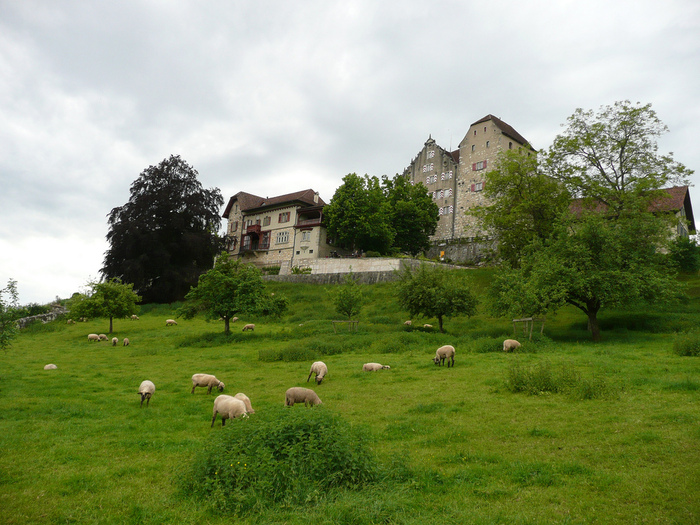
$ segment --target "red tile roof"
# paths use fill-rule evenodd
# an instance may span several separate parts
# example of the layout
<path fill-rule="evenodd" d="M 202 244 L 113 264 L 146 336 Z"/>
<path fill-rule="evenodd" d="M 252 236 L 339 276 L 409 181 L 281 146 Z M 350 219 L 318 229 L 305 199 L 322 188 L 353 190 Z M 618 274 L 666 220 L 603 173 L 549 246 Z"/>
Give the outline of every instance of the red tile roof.
<path fill-rule="evenodd" d="M 240 192 L 230 198 L 228 203 L 221 217 L 227 218 L 229 214 L 234 202 L 238 201 L 241 211 L 249 211 L 260 208 L 274 207 L 283 204 L 287 204 L 299 203 L 310 206 L 325 205 L 325 203 L 319 196 L 317 202 L 313 201 L 316 193 L 312 188 L 304 190 L 270 198 L 265 198 L 244 192 Z"/>

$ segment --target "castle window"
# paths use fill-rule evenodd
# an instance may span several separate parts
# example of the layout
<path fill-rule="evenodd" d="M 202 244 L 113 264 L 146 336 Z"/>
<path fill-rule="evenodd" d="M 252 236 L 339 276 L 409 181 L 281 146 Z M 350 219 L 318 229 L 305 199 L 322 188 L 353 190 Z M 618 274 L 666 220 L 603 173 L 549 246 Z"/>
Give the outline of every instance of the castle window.
<path fill-rule="evenodd" d="M 231 225 L 231 227 L 230 231 L 233 232 L 237 231 L 238 227 L 238 221 L 234 221 Z"/>
<path fill-rule="evenodd" d="M 289 233 L 288 231 L 284 231 L 282 232 L 278 232 L 276 238 L 276 243 L 279 244 L 285 244 L 289 242 Z"/>
<path fill-rule="evenodd" d="M 263 226 L 269 226 L 271 222 L 271 217 L 269 216 L 265 216 L 263 220 Z"/>
<path fill-rule="evenodd" d="M 290 220 L 290 213 L 292 212 L 284 212 L 279 214 L 278 222 L 281 223 L 289 222 Z"/>
<path fill-rule="evenodd" d="M 478 162 L 472 164 L 472 170 L 475 171 L 486 169 L 487 165 L 487 161 L 486 160 Z"/>
<path fill-rule="evenodd" d="M 475 145 L 472 145 L 471 147 L 471 151 L 474 152 L 475 150 Z"/>
<path fill-rule="evenodd" d="M 513 143 L 511 142 L 509 142 L 509 149 L 512 149 L 513 145 Z"/>
<path fill-rule="evenodd" d="M 489 148 L 490 146 L 490 141 L 487 140 L 486 143 L 486 147 Z"/>
<path fill-rule="evenodd" d="M 302 241 L 310 241 L 311 233 L 310 231 L 302 231 Z"/>
<path fill-rule="evenodd" d="M 476 136 L 477 132 L 476 128 L 474 131 L 474 135 Z"/>

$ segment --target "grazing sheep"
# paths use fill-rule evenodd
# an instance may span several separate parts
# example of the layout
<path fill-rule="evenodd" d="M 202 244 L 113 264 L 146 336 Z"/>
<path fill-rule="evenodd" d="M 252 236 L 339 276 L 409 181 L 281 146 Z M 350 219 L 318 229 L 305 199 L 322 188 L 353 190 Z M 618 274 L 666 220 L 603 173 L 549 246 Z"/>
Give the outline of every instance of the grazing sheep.
<path fill-rule="evenodd" d="M 435 364 L 441 366 L 447 358 L 447 367 L 454 366 L 454 362 L 455 350 L 453 346 L 449 345 L 445 345 L 437 349 L 435 358 L 433 360 Z M 449 364 L 451 359 L 451 365 Z"/>
<path fill-rule="evenodd" d="M 166 326 L 170 326 L 179 324 L 174 320 L 172 319 L 167 319 L 166 322 Z"/>
<path fill-rule="evenodd" d="M 412 321 L 410 320 L 408 320 L 404 322 L 404 325 L 410 326 L 412 325 Z"/>
<path fill-rule="evenodd" d="M 129 338 L 126 338 L 126 336 L 123 340 L 123 346 L 129 346 L 130 342 Z"/>
<path fill-rule="evenodd" d="M 506 339 L 503 344 L 503 351 L 506 352 L 511 352 L 521 347 L 521 343 L 516 340 L 510 339 Z"/>
<path fill-rule="evenodd" d="M 318 396 L 313 390 L 300 387 L 292 387 L 287 390 L 285 396 L 285 406 L 292 406 L 296 403 L 304 403 L 305 406 L 312 406 L 322 404 L 322 402 Z"/>
<path fill-rule="evenodd" d="M 231 318 L 230 322 L 234 322 L 238 321 L 239 318 L 234 316 L 235 317 Z"/>
<path fill-rule="evenodd" d="M 378 363 L 366 363 L 362 366 L 363 371 L 375 371 L 383 369 L 388 369 L 391 367 L 388 365 L 382 365 Z"/>
<path fill-rule="evenodd" d="M 99 334 L 99 336 L 98 336 L 100 341 L 104 341 L 108 340 L 108 336 L 107 338 L 106 334 Z"/>
<path fill-rule="evenodd" d="M 194 394 L 195 388 L 198 387 L 207 387 L 207 393 L 210 394 L 213 387 L 216 387 L 220 392 L 224 390 L 224 383 L 218 380 L 215 376 L 208 374 L 203 374 L 194 374 L 192 377 L 192 382 L 193 384 L 191 393 Z"/>
<path fill-rule="evenodd" d="M 256 412 L 255 411 L 252 407 L 252 405 L 250 399 L 243 393 L 237 393 L 234 397 L 243 401 L 245 405 L 246 411 L 249 414 L 253 414 Z"/>
<path fill-rule="evenodd" d="M 309 381 L 312 374 L 315 374 L 315 379 L 316 383 L 320 385 L 323 379 L 328 371 L 327 367 L 324 362 L 318 361 L 319 362 L 314 362 L 311 366 L 310 372 L 307 378 L 307 382 Z"/>
<path fill-rule="evenodd" d="M 117 337 L 113 337 L 112 340 L 112 346 L 116 346 L 118 342 L 118 338 Z"/>
<path fill-rule="evenodd" d="M 85 317 L 82 317 L 78 319 L 80 320 L 78 321 L 83 322 L 87 322 L 88 320 L 89 319 Z"/>
<path fill-rule="evenodd" d="M 100 340 L 98 334 L 90 334 L 87 337 L 89 342 L 90 341 L 94 341 L 98 342 Z"/>
<path fill-rule="evenodd" d="M 141 398 L 141 407 L 142 407 L 144 399 L 147 401 L 147 407 L 149 406 L 150 400 L 156 389 L 154 383 L 148 380 L 144 380 L 140 385 L 138 393 L 140 394 Z"/>
<path fill-rule="evenodd" d="M 434 327 L 430 324 L 425 324 L 424 323 L 423 328 L 429 329 L 431 329 Z"/>
<path fill-rule="evenodd" d="M 73 319 L 69 319 L 65 322 L 68 324 L 75 324 L 75 321 Z"/>
<path fill-rule="evenodd" d="M 249 330 L 254 332 L 255 326 L 254 324 L 247 324 L 243 327 L 242 331 L 244 332 Z"/>
<path fill-rule="evenodd" d="M 139 320 L 139 317 L 138 316 L 134 314 L 135 315 L 131 315 L 130 318 L 132 320 Z"/>
<path fill-rule="evenodd" d="M 44 366 L 44 370 L 53 370 L 58 368 L 57 365 L 53 364 L 48 364 Z"/>
<path fill-rule="evenodd" d="M 244 401 L 236 397 L 225 395 L 220 395 L 214 400 L 213 415 L 211 426 L 213 428 L 217 414 L 221 414 L 222 426 L 225 426 L 225 419 L 233 419 L 237 417 L 248 417 L 246 411 L 246 405 Z"/>

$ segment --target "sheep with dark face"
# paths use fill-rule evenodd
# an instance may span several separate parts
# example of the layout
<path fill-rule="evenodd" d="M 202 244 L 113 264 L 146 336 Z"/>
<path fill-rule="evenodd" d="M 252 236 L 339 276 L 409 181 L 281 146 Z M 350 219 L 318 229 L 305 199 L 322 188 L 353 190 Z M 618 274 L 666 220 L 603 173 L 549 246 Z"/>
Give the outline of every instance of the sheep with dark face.
<path fill-rule="evenodd" d="M 213 428 L 218 413 L 221 417 L 222 427 L 225 426 L 225 419 L 234 419 L 238 417 L 248 417 L 244 401 L 233 396 L 225 395 L 219 395 L 214 401 L 213 414 L 211 426 Z"/>
<path fill-rule="evenodd" d="M 316 383 L 320 385 L 328 371 L 328 369 L 324 362 L 318 361 L 319 362 L 314 362 L 311 366 L 310 372 L 307 378 L 307 382 L 309 381 L 312 374 L 315 374 L 315 379 Z"/>
<path fill-rule="evenodd" d="M 447 367 L 454 366 L 454 362 L 455 350 L 453 346 L 449 345 L 445 345 L 437 349 L 436 355 L 433 359 L 434 363 L 441 366 L 447 359 Z"/>
<path fill-rule="evenodd" d="M 117 337 L 113 337 L 112 340 L 112 346 L 116 346 L 118 343 L 118 339 Z"/>
<path fill-rule="evenodd" d="M 88 341 L 92 341 L 99 342 L 100 340 L 99 335 L 97 334 L 90 334 L 87 336 L 88 340 Z"/>
<path fill-rule="evenodd" d="M 322 402 L 316 393 L 310 389 L 299 387 L 292 387 L 287 390 L 285 394 L 285 406 L 292 406 L 296 403 L 304 403 L 305 406 L 310 406 L 312 407 L 316 405 L 322 404 Z"/>
<path fill-rule="evenodd" d="M 504 342 L 503 347 L 503 351 L 506 352 L 512 352 L 517 349 L 521 347 L 521 343 L 516 340 L 510 339 L 506 339 Z"/>
<path fill-rule="evenodd" d="M 252 407 L 251 401 L 250 400 L 248 396 L 243 393 L 237 393 L 234 397 L 243 401 L 245 405 L 246 411 L 249 414 L 255 414 L 255 410 Z"/>
<path fill-rule="evenodd" d="M 198 387 L 207 387 L 207 393 L 210 395 L 212 388 L 216 387 L 220 392 L 224 390 L 224 383 L 219 380 L 213 375 L 199 373 L 201 374 L 194 374 L 192 377 L 192 388 L 191 393 L 194 394 L 195 388 Z"/>
<path fill-rule="evenodd" d="M 154 383 L 148 380 L 144 380 L 141 384 L 138 392 L 141 397 L 141 408 L 145 399 L 147 403 L 147 407 L 149 406 L 150 400 L 155 391 L 155 387 Z"/>
<path fill-rule="evenodd" d="M 378 363 L 365 363 L 363 366 L 363 371 L 375 371 L 384 369 L 388 369 L 391 367 L 388 365 L 382 365 Z"/>

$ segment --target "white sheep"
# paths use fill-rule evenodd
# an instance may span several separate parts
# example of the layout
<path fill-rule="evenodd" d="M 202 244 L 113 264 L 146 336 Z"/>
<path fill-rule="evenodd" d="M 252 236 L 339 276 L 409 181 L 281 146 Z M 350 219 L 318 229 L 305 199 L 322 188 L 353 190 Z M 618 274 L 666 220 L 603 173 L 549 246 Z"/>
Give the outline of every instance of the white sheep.
<path fill-rule="evenodd" d="M 147 402 L 147 408 L 151 400 L 150 399 L 156 390 L 154 383 L 148 380 L 144 380 L 140 385 L 138 392 L 141 397 L 141 408 L 145 399 Z"/>
<path fill-rule="evenodd" d="M 193 395 L 196 387 L 207 387 L 207 393 L 210 394 L 213 387 L 216 387 L 220 392 L 224 390 L 225 385 L 214 376 L 209 374 L 203 374 L 199 373 L 192 376 L 192 382 L 193 384 L 191 392 Z"/>
<path fill-rule="evenodd" d="M 129 338 L 126 338 L 126 336 L 123 340 L 123 346 L 129 346 L 130 342 Z"/>
<path fill-rule="evenodd" d="M 326 364 L 320 361 L 312 363 L 309 375 L 307 378 L 307 382 L 309 381 L 312 374 L 315 374 L 315 379 L 316 383 L 320 385 L 328 371 Z"/>
<path fill-rule="evenodd" d="M 454 366 L 454 362 L 455 350 L 453 346 L 449 345 L 444 345 L 437 349 L 436 355 L 433 359 L 434 363 L 441 366 L 447 358 L 447 366 L 450 367 L 450 359 L 451 361 L 451 366 Z"/>
<path fill-rule="evenodd" d="M 170 326 L 179 324 L 174 320 L 172 319 L 167 319 L 166 322 L 166 326 Z"/>
<path fill-rule="evenodd" d="M 408 320 L 404 322 L 404 325 L 410 326 L 412 325 L 412 321 L 410 320 Z"/>
<path fill-rule="evenodd" d="M 235 322 L 239 320 L 239 318 L 235 316 L 229 321 L 236 323 Z"/>
<path fill-rule="evenodd" d="M 378 363 L 365 363 L 362 368 L 363 371 L 375 371 L 383 369 L 390 369 L 390 365 L 382 365 Z"/>
<path fill-rule="evenodd" d="M 98 334 L 88 334 L 87 339 L 88 337 L 88 341 L 94 341 L 98 342 L 100 340 Z"/>
<path fill-rule="evenodd" d="M 75 321 L 73 319 L 69 319 L 65 322 L 68 324 L 75 324 Z"/>
<path fill-rule="evenodd" d="M 116 346 L 118 342 L 118 338 L 117 337 L 113 337 L 112 340 L 112 346 Z"/>
<path fill-rule="evenodd" d="M 247 324 L 243 327 L 242 331 L 244 332 L 250 330 L 250 331 L 254 331 L 255 328 L 255 324 Z"/>
<path fill-rule="evenodd" d="M 251 401 L 250 400 L 246 394 L 242 393 L 237 393 L 234 397 L 243 401 L 245 405 L 247 414 L 253 414 L 256 412 L 255 411 L 252 407 Z"/>
<path fill-rule="evenodd" d="M 44 366 L 44 370 L 53 370 L 58 368 L 57 365 L 53 364 L 48 364 Z"/>
<path fill-rule="evenodd" d="M 285 396 L 285 406 L 292 406 L 296 403 L 304 403 L 305 406 L 312 406 L 322 404 L 322 402 L 316 393 L 310 389 L 299 387 L 292 387 L 287 390 Z"/>
<path fill-rule="evenodd" d="M 139 320 L 139 317 L 137 315 L 133 314 L 134 315 L 131 315 L 130 319 L 133 320 Z"/>
<path fill-rule="evenodd" d="M 104 341 L 108 340 L 108 336 L 107 338 L 106 334 L 99 334 L 99 341 Z"/>
<path fill-rule="evenodd" d="M 521 347 L 521 343 L 516 340 L 510 339 L 506 339 L 503 344 L 503 351 L 506 352 L 511 352 Z"/>
<path fill-rule="evenodd" d="M 430 324 L 427 324 L 427 323 L 423 325 L 423 328 L 427 329 L 431 329 L 434 327 Z"/>
<path fill-rule="evenodd" d="M 235 397 L 227 395 L 219 395 L 214 401 L 212 422 L 210 427 L 213 427 L 216 419 L 217 414 L 221 414 L 222 426 L 225 426 L 225 419 L 233 419 L 237 417 L 247 417 L 245 402 Z"/>

